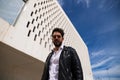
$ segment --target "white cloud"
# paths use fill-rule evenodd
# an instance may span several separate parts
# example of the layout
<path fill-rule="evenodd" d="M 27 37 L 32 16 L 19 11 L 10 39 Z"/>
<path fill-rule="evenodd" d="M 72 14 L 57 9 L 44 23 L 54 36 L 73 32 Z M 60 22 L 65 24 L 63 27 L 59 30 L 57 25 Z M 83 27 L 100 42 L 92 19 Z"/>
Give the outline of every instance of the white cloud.
<path fill-rule="evenodd" d="M 102 55 L 105 53 L 105 50 L 100 50 L 96 52 L 92 52 L 91 54 L 92 56 L 90 57 L 94 57 Z"/>
<path fill-rule="evenodd" d="M 79 4 L 81 3 L 86 5 L 87 8 L 89 8 L 90 4 L 90 0 L 76 0 L 76 3 Z M 64 4 L 64 0 L 57 0 L 62 7 Z"/>
<path fill-rule="evenodd" d="M 77 4 L 83 3 L 87 4 L 86 5 L 88 9 L 90 5 L 90 0 L 77 0 Z"/>
<path fill-rule="evenodd" d="M 110 80 L 108 79 L 115 80 L 120 80 L 120 64 L 113 64 L 112 61 L 117 58 L 114 58 L 117 56 L 111 56 L 111 57 L 101 60 L 99 61 L 101 62 L 97 62 L 97 63 L 92 65 L 93 72 L 94 80 L 100 79 L 101 80 Z M 93 55 L 94 53 L 93 58 L 97 58 L 98 56 L 105 55 L 103 56 L 109 55 L 105 53 L 107 53 L 110 52 L 105 50 L 107 49 L 102 49 L 104 50 L 101 50 L 97 52 L 92 53 Z M 109 51 L 112 53 L 117 53 L 115 52 L 112 50 L 113 51 Z M 99 67 L 103 67 L 105 69 L 100 69 Z M 108 67 L 104 65 L 107 65 L 107 63 L 109 67 L 107 68 Z M 96 68 L 97 68 L 97 70 L 93 70 Z M 109 63 L 111 64 L 108 64 Z"/>
<path fill-rule="evenodd" d="M 116 59 L 117 61 L 119 57 L 119 51 L 116 50 L 116 48 L 112 48 L 112 49 L 108 47 L 109 48 L 105 48 L 101 50 L 94 52 L 91 53 L 91 56 L 90 56 L 93 61 L 91 62 L 93 62 L 92 67 L 93 69 L 98 67 L 103 66 L 110 62 L 112 63 L 110 64 L 109 65 L 109 66 L 113 66 L 113 64 L 112 62 L 115 62 L 114 64 L 117 64 L 119 63 L 116 63 Z M 98 58 L 101 57 L 101 59 Z M 108 54 L 109 52 L 109 56 Z M 118 55 L 118 56 L 117 57 L 117 55 Z M 113 60 L 114 60 L 115 61 L 113 61 Z"/>
<path fill-rule="evenodd" d="M 110 57 L 106 59 L 101 61 L 102 62 L 96 63 L 98 64 L 93 64 L 92 67 L 93 69 L 98 67 L 101 66 L 102 66 L 108 62 L 109 62 L 115 57 Z"/>
<path fill-rule="evenodd" d="M 110 24 L 105 24 L 104 26 L 100 26 L 102 27 L 102 31 L 101 29 L 100 32 L 97 33 L 100 34 L 100 35 L 103 34 L 105 34 L 113 31 L 118 29 L 120 24 L 120 21 L 119 20 L 115 20 L 115 21 L 110 22 Z"/>
<path fill-rule="evenodd" d="M 90 0 L 85 0 L 86 2 L 87 8 L 89 8 L 90 4 Z"/>
<path fill-rule="evenodd" d="M 62 7 L 64 5 L 64 1 L 62 0 L 57 0 Z"/>
<path fill-rule="evenodd" d="M 96 76 L 107 76 L 105 77 L 110 76 L 108 77 L 112 76 L 110 77 L 120 76 L 120 65 L 115 65 L 117 66 L 113 66 L 112 68 L 107 69 L 107 68 L 104 70 L 100 70 L 94 71 L 93 75 Z"/>
<path fill-rule="evenodd" d="M 107 11 L 118 5 L 119 5 L 119 0 L 114 1 L 116 0 L 101 0 L 98 6 L 98 8 L 103 9 L 105 11 Z"/>

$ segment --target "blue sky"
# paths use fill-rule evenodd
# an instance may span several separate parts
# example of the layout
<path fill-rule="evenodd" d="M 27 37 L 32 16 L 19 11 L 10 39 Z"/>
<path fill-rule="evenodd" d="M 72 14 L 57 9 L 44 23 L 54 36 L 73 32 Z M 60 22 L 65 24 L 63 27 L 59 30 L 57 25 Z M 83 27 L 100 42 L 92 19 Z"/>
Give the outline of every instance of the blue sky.
<path fill-rule="evenodd" d="M 61 6 L 64 10 L 67 15 L 75 27 L 78 31 L 80 35 L 86 44 L 88 48 L 89 52 L 92 69 L 94 78 L 96 80 L 100 79 L 101 80 L 120 80 L 120 41 L 120 4 L 120 0 L 58 0 Z"/>

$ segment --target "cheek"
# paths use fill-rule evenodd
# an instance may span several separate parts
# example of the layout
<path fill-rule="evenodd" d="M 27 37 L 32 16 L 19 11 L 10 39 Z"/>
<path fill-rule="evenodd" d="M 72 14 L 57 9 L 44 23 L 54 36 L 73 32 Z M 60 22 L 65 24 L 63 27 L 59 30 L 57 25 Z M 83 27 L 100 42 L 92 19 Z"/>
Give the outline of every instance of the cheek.
<path fill-rule="evenodd" d="M 61 43 L 63 40 L 64 39 L 60 39 Z"/>

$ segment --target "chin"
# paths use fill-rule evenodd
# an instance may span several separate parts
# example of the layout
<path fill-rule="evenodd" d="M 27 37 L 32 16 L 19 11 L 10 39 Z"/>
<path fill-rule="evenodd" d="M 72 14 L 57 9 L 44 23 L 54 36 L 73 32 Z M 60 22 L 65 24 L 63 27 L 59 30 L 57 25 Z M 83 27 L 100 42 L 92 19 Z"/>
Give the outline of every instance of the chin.
<path fill-rule="evenodd" d="M 55 47 L 60 47 L 62 45 L 60 44 L 55 44 Z"/>

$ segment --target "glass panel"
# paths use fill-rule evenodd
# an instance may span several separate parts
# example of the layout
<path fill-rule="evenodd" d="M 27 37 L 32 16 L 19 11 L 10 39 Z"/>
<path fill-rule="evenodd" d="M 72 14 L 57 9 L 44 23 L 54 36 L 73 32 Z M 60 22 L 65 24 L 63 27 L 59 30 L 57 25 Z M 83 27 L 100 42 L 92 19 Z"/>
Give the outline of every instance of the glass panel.
<path fill-rule="evenodd" d="M 22 8 L 24 4 L 23 0 L 0 0 L 0 18 L 4 19 L 5 20 L 12 25 L 13 25 Z"/>

